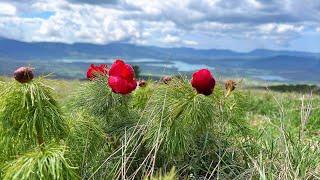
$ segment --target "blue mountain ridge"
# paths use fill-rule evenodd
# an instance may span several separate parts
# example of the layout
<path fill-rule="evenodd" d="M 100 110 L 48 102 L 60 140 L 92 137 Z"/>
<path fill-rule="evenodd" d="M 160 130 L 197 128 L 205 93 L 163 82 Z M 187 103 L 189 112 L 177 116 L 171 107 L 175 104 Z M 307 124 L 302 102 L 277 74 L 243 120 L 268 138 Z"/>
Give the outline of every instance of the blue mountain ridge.
<path fill-rule="evenodd" d="M 23 63 L 32 61 L 32 64 L 38 64 L 45 62 L 51 65 L 43 65 L 49 72 L 56 67 L 52 66 L 60 66 L 56 60 L 63 59 L 113 59 L 118 58 L 125 59 L 135 59 L 144 58 L 165 60 L 167 62 L 179 61 L 190 64 L 199 65 L 206 65 L 212 67 L 221 72 L 221 74 L 245 76 L 255 76 L 260 74 L 264 74 L 278 76 L 294 81 L 313 81 L 320 82 L 320 76 L 317 75 L 320 73 L 320 53 L 316 53 L 297 51 L 279 51 L 263 49 L 258 49 L 248 52 L 238 52 L 230 50 L 216 49 L 198 49 L 182 47 L 167 48 L 152 46 L 146 46 L 124 43 L 112 43 L 103 45 L 86 43 L 77 43 L 71 44 L 51 42 L 25 42 L 4 38 L 0 38 L 0 62 L 12 68 L 0 67 L 0 74 L 8 74 L 16 67 Z M 67 65 L 69 69 L 76 69 L 79 74 L 83 73 L 89 63 L 76 63 Z M 163 71 L 157 66 L 148 67 L 144 64 L 140 64 L 145 68 L 149 68 L 149 72 L 158 72 Z M 176 70 L 171 71 L 176 73 Z"/>

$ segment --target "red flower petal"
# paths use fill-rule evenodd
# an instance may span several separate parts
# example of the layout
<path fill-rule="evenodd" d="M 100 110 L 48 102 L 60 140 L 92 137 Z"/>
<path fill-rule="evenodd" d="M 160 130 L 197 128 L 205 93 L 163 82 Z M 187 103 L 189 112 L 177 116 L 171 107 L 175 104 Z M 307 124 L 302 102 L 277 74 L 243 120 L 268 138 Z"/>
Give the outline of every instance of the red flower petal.
<path fill-rule="evenodd" d="M 108 72 L 107 65 L 103 64 L 99 65 L 101 66 L 96 66 L 93 64 L 91 64 L 87 71 L 87 78 L 90 79 L 94 79 L 99 76 L 103 76 L 107 75 L 107 70 Z"/>
<path fill-rule="evenodd" d="M 136 89 L 137 83 L 134 79 L 130 80 L 125 79 L 120 77 L 114 76 L 109 76 L 108 81 L 108 83 L 110 87 L 114 93 L 123 94 L 123 95 L 131 93 L 131 92 Z"/>
<path fill-rule="evenodd" d="M 129 80 L 134 79 L 135 75 L 134 70 L 129 64 L 125 64 L 123 60 L 116 60 L 112 65 L 109 71 L 109 76 L 115 76 L 124 78 Z"/>
<path fill-rule="evenodd" d="M 193 73 L 191 82 L 192 86 L 196 89 L 198 93 L 206 95 L 208 95 L 212 94 L 213 90 L 215 86 L 215 80 L 211 73 L 208 69 L 202 69 L 198 71 L 194 73 Z"/>
<path fill-rule="evenodd" d="M 104 75 L 106 75 L 108 71 L 108 68 L 106 64 L 100 64 L 99 68 L 98 66 L 99 72 L 100 72 Z"/>

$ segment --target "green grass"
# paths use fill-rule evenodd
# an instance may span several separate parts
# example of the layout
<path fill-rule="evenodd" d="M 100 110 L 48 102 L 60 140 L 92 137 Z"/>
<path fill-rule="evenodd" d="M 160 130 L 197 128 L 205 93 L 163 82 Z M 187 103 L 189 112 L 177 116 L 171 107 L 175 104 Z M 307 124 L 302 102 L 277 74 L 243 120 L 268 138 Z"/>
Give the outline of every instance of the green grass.
<path fill-rule="evenodd" d="M 320 179 L 320 97 L 306 92 L 288 92 L 282 93 L 269 90 L 255 89 L 248 89 L 240 86 L 229 96 L 225 98 L 225 91 L 222 85 L 217 85 L 213 94 L 209 96 L 200 95 L 195 93 L 188 81 L 176 79 L 167 85 L 150 81 L 147 87 L 138 89 L 130 96 L 122 96 L 112 93 L 103 80 L 95 82 L 59 80 L 42 80 L 41 82 L 53 88 L 51 92 L 59 107 L 67 129 L 67 134 L 62 137 L 56 136 L 52 141 L 59 145 L 53 146 L 49 145 L 40 153 L 35 153 L 34 146 L 13 136 L 11 142 L 6 133 L 4 122 L 0 122 L 0 177 L 9 179 L 15 176 L 20 179 L 36 179 L 64 177 L 68 179 L 115 179 L 119 178 L 134 179 L 261 179 Z M 5 104 L 17 93 L 9 94 L 0 99 L 0 116 L 6 114 Z M 7 78 L 0 78 L 0 91 L 4 92 L 12 80 Z M 48 168 L 51 162 L 59 169 Z M 9 142 L 11 146 L 3 146 Z M 14 99 L 11 105 L 18 101 Z M 18 91 L 13 87 L 12 92 Z"/>

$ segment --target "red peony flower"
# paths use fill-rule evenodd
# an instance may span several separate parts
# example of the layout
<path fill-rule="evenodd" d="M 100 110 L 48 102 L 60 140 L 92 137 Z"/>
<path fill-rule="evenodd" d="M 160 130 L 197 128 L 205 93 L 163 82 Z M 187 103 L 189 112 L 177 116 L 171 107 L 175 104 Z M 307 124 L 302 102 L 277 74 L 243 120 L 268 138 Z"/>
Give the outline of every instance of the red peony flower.
<path fill-rule="evenodd" d="M 18 82 L 22 83 L 26 83 L 32 80 L 34 76 L 33 73 L 32 69 L 29 67 L 22 67 L 18 68 L 18 69 L 14 71 L 14 77 Z"/>
<path fill-rule="evenodd" d="M 87 78 L 92 80 L 99 76 L 103 76 L 107 75 L 108 70 L 107 65 L 103 64 L 99 65 L 101 66 L 96 66 L 93 64 L 91 64 L 87 71 Z"/>
<path fill-rule="evenodd" d="M 128 94 L 132 92 L 132 91 L 136 89 L 137 83 L 135 79 L 135 74 L 133 69 L 131 65 L 123 63 L 125 62 L 121 60 L 116 60 L 112 65 L 109 71 L 109 74 L 108 83 L 111 88 L 113 92 L 120 94 Z"/>
<path fill-rule="evenodd" d="M 201 69 L 194 73 L 193 73 L 191 82 L 192 86 L 196 89 L 198 93 L 206 95 L 208 95 L 212 94 L 213 90 L 215 86 L 215 80 L 211 73 L 208 69 Z"/>

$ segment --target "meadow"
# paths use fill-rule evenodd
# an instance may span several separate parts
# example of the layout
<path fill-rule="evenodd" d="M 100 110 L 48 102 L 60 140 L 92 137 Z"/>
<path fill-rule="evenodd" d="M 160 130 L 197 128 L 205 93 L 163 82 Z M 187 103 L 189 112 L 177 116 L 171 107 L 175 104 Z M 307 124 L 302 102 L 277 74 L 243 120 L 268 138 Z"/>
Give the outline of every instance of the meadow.
<path fill-rule="evenodd" d="M 309 92 L 277 92 L 270 90 L 246 88 L 246 82 L 242 82 L 228 95 L 223 82 L 217 83 L 211 95 L 206 96 L 195 91 L 190 84 L 190 79 L 182 76 L 175 77 L 169 82 L 148 80 L 145 87 L 139 87 L 127 96 L 114 93 L 107 85 L 105 76 L 92 81 L 64 80 L 54 80 L 43 77 L 37 77 L 31 82 L 22 85 L 11 78 L 1 77 L 0 82 L 0 179 L 150 179 L 154 180 L 191 179 L 320 179 L 320 96 Z"/>

